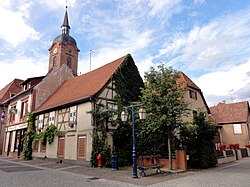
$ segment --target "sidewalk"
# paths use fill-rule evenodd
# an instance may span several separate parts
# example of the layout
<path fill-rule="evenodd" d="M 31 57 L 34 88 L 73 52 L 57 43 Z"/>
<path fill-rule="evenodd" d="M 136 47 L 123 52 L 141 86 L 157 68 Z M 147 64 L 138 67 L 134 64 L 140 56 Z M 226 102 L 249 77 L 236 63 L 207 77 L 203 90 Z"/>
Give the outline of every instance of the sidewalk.
<path fill-rule="evenodd" d="M 42 168 L 45 169 L 46 168 L 58 170 L 66 172 L 69 172 L 81 175 L 89 176 L 89 179 L 92 180 L 105 179 L 123 182 L 139 185 L 149 185 L 161 182 L 178 178 L 183 177 L 188 175 L 192 175 L 193 172 L 182 172 L 177 174 L 173 173 L 172 174 L 168 172 L 167 171 L 162 174 L 155 174 L 155 170 L 147 170 L 147 176 L 142 178 L 139 174 L 139 169 L 138 172 L 138 177 L 140 178 L 136 179 L 132 178 L 132 167 L 121 167 L 117 170 L 111 170 L 111 168 L 93 168 L 89 166 L 85 166 L 74 164 L 58 163 L 54 161 L 50 161 L 49 159 L 44 160 L 40 159 L 29 160 L 29 161 L 24 160 L 16 158 L 12 158 L 2 157 L 0 155 L 0 159 L 7 160 L 5 161 L 23 164 L 31 166 L 38 168 Z"/>

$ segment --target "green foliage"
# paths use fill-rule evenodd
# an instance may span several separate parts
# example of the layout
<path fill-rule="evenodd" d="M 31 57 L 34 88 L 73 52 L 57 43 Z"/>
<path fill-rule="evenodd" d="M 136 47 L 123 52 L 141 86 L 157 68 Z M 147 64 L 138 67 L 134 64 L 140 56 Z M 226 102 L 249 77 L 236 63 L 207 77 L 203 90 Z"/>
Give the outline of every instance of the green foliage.
<path fill-rule="evenodd" d="M 113 115 L 112 111 L 106 111 L 103 105 L 97 104 L 95 110 L 88 112 L 92 114 L 95 120 L 95 124 L 92 136 L 92 147 L 91 162 L 92 166 L 97 167 L 97 157 L 99 153 L 102 155 L 102 162 L 103 166 L 108 167 L 110 167 L 111 151 L 110 147 L 107 142 L 108 124 L 108 119 Z"/>
<path fill-rule="evenodd" d="M 142 153 L 155 154 L 163 154 L 168 152 L 169 157 L 171 154 L 172 147 L 170 146 L 174 143 L 172 141 L 179 129 L 182 125 L 181 117 L 187 110 L 188 103 L 182 99 L 184 95 L 185 91 L 183 87 L 179 82 L 177 85 L 177 80 L 179 77 L 179 73 L 171 68 L 165 68 L 164 64 L 160 64 L 157 70 L 151 67 L 150 71 L 145 73 L 145 77 L 147 82 L 146 88 L 142 90 L 142 95 L 141 100 L 145 105 L 147 112 L 147 119 L 146 121 L 140 130 L 140 135 L 138 151 Z"/>
<path fill-rule="evenodd" d="M 52 124 L 48 126 L 45 130 L 46 131 L 41 132 L 35 136 L 35 139 L 40 140 L 40 141 L 44 146 L 48 140 L 49 144 L 53 143 L 55 135 L 60 136 L 58 137 L 64 136 L 65 133 L 61 131 L 59 131 L 57 127 L 54 125 Z"/>
<path fill-rule="evenodd" d="M 213 144 L 213 140 L 215 135 L 217 131 L 215 126 L 211 125 L 211 124 L 206 118 L 205 114 L 203 113 L 198 113 L 194 118 L 192 124 L 184 126 L 181 129 L 182 144 L 186 149 L 188 155 L 189 153 L 189 162 L 191 167 L 196 168 L 206 168 L 215 166 L 217 163 L 217 159 L 215 151 L 215 147 Z"/>
<path fill-rule="evenodd" d="M 129 53 L 124 61 L 114 74 L 112 78 L 114 81 L 116 94 L 115 100 L 118 106 L 117 114 L 119 116 L 116 122 L 118 124 L 118 128 L 114 131 L 113 135 L 114 145 L 114 150 L 118 157 L 118 162 L 119 166 L 131 164 L 132 160 L 132 130 L 130 122 L 123 124 L 120 119 L 120 115 L 122 111 L 124 106 L 131 105 L 132 102 L 135 102 L 140 100 L 141 93 L 141 89 L 145 87 L 142 79 L 136 66 L 133 59 Z M 135 120 L 135 126 L 138 126 L 138 122 Z M 131 111 L 127 111 L 130 113 L 131 115 Z"/>
<path fill-rule="evenodd" d="M 115 90 L 117 94 L 116 96 L 116 100 L 119 108 L 120 110 L 124 106 L 130 105 L 132 102 L 139 101 L 139 97 L 141 96 L 141 88 L 143 88 L 144 84 L 142 79 L 137 68 L 131 55 L 129 54 L 128 54 L 123 62 L 114 74 L 112 78 L 114 80 L 115 84 Z"/>
<path fill-rule="evenodd" d="M 113 139 L 115 147 L 115 152 L 118 156 L 118 165 L 120 166 L 124 166 L 129 164 L 132 163 L 132 128 L 130 124 L 126 123 L 121 123 L 118 127 L 114 132 L 113 135 Z"/>
<path fill-rule="evenodd" d="M 23 140 L 24 148 L 23 155 L 23 159 L 26 160 L 32 160 L 32 146 L 33 142 L 36 132 L 34 120 L 34 116 L 33 113 L 28 113 L 27 116 L 28 130 L 25 134 L 22 140 Z"/>

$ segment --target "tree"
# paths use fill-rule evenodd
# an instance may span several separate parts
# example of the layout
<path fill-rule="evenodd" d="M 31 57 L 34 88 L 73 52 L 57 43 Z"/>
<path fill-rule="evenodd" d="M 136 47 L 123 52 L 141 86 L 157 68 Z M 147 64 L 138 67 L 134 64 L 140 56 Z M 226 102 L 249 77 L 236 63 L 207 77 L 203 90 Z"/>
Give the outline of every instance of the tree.
<path fill-rule="evenodd" d="M 215 126 L 211 125 L 210 121 L 206 120 L 206 115 L 201 112 L 194 116 L 193 122 L 191 125 L 183 126 L 181 130 L 182 143 L 186 149 L 187 153 L 188 155 L 189 153 L 189 158 L 190 166 L 194 168 L 206 168 L 215 166 L 217 163 L 217 159 L 213 142 L 214 137 L 217 131 Z"/>
<path fill-rule="evenodd" d="M 182 99 L 185 92 L 184 87 L 180 84 L 176 82 L 179 77 L 179 73 L 171 68 L 165 68 L 164 64 L 160 64 L 157 71 L 152 66 L 150 71 L 145 73 L 145 77 L 147 82 L 146 88 L 142 90 L 142 95 L 141 100 L 145 105 L 148 114 L 146 126 L 146 131 L 144 127 L 144 131 L 151 135 L 153 139 L 159 137 L 157 142 L 154 140 L 156 145 L 157 143 L 159 147 L 168 144 L 169 169 L 172 169 L 172 147 L 171 149 L 172 140 L 177 133 L 179 128 L 182 124 L 181 117 L 187 109 L 187 103 Z"/>

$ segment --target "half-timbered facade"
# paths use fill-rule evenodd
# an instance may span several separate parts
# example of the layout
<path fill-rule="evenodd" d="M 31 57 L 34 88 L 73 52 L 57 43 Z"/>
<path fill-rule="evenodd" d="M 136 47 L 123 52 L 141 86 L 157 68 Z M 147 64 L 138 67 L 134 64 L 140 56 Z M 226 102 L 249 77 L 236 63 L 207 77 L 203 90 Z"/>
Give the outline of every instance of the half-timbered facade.
<path fill-rule="evenodd" d="M 53 95 L 34 111 L 36 118 L 36 124 L 37 132 L 45 130 L 49 125 L 53 124 L 61 131 L 65 132 L 64 137 L 55 137 L 53 143 L 50 144 L 46 143 L 46 148 L 39 142 L 36 143 L 33 152 L 33 156 L 38 157 L 44 157 L 71 160 L 79 160 L 90 161 L 92 148 L 92 134 L 95 121 L 90 112 L 94 110 L 97 104 L 102 104 L 108 110 L 115 110 L 116 106 L 114 100 L 116 93 L 115 94 L 113 75 L 125 60 L 128 63 L 135 63 L 130 55 L 125 56 L 120 58 L 97 69 L 66 81 L 59 88 Z M 108 143 L 112 146 L 112 141 L 111 130 L 116 127 L 112 119 L 108 123 L 108 127 L 111 131 L 108 135 Z"/>

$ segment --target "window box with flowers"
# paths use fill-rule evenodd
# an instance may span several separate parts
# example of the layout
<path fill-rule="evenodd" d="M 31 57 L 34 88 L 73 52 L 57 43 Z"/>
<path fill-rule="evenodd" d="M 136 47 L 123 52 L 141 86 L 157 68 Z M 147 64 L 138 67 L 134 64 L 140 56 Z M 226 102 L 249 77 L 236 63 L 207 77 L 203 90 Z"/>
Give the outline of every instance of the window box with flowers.
<path fill-rule="evenodd" d="M 219 149 L 220 150 L 226 150 L 227 146 L 226 144 L 222 144 L 218 147 Z"/>
<path fill-rule="evenodd" d="M 227 148 L 231 149 L 235 149 L 233 150 L 239 149 L 240 145 L 237 143 L 235 144 L 229 144 L 229 147 Z"/>

